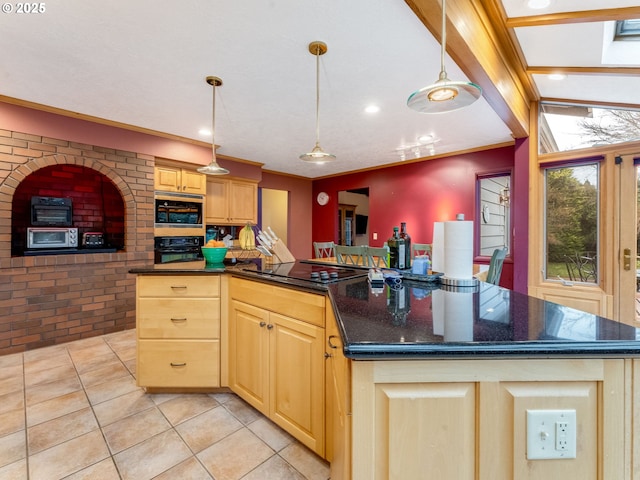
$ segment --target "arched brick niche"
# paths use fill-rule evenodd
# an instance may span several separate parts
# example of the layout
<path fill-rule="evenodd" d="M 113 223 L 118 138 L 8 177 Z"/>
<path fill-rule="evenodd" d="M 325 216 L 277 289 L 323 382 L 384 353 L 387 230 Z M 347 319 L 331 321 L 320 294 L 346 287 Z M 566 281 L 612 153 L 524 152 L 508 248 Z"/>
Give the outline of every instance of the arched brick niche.
<path fill-rule="evenodd" d="M 117 250 L 123 250 L 125 246 L 125 211 L 123 198 L 116 186 L 105 174 L 83 165 L 63 163 L 44 167 L 28 175 L 17 187 L 13 197 L 11 216 L 12 232 L 11 251 L 13 257 L 23 255 L 26 249 L 27 228 L 31 226 L 31 198 L 35 196 L 71 198 L 73 206 L 72 226 L 78 228 L 79 238 L 86 232 L 103 232 L 105 240 L 105 246 Z M 90 253 L 94 250 L 85 249 Z"/>

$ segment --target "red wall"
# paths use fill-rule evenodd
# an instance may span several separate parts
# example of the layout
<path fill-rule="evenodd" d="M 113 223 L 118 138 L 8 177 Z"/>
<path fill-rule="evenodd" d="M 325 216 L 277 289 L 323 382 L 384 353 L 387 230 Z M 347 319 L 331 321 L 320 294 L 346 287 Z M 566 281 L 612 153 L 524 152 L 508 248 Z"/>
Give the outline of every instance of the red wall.
<path fill-rule="evenodd" d="M 313 199 L 322 191 L 327 192 L 331 199 L 325 207 L 313 202 L 313 218 L 312 241 L 333 241 L 337 243 L 337 219 L 338 191 L 369 187 L 369 246 L 381 246 L 392 235 L 394 226 L 399 226 L 400 222 L 406 222 L 408 232 L 415 243 L 432 243 L 433 222 L 454 220 L 457 213 L 463 213 L 466 220 L 475 220 L 477 175 L 495 172 L 513 172 L 515 154 L 513 145 L 496 149 L 436 159 L 430 159 L 420 162 L 317 180 L 313 182 Z M 503 268 L 501 285 L 509 287 L 513 286 L 513 262 L 508 258 Z M 512 196 L 529 194 L 525 188 L 523 192 L 512 191 Z M 489 258 L 475 259 L 479 263 L 488 263 Z M 374 231 L 378 233 L 377 241 L 373 239 Z M 526 256 L 523 260 L 526 266 Z"/>

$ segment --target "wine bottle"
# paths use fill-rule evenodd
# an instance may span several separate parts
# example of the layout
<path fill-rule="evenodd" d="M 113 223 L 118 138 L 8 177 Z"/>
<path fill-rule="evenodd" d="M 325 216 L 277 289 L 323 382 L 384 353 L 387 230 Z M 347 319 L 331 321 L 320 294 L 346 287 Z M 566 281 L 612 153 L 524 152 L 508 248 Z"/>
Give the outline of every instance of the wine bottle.
<path fill-rule="evenodd" d="M 406 222 L 401 222 L 400 234 L 400 238 L 404 239 L 405 247 L 405 259 L 404 268 L 406 269 L 411 268 L 411 239 L 406 229 Z"/>

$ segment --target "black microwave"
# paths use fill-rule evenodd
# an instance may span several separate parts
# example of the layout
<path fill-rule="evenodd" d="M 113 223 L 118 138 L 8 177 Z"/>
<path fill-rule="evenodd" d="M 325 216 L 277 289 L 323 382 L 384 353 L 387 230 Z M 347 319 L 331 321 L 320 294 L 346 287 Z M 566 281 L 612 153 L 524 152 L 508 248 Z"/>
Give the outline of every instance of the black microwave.
<path fill-rule="evenodd" d="M 72 202 L 71 198 L 50 197 L 35 196 L 31 198 L 31 226 L 58 227 L 67 227 L 72 225 Z"/>
<path fill-rule="evenodd" d="M 200 195 L 180 194 L 164 193 L 155 195 L 155 227 L 175 227 L 179 228 L 196 227 L 203 227 L 204 196 Z"/>

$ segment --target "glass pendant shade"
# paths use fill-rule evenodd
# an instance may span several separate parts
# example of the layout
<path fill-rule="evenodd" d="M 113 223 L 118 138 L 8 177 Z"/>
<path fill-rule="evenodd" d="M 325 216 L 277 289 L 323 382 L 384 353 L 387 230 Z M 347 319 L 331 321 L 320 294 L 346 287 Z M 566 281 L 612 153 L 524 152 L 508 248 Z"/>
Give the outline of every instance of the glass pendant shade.
<path fill-rule="evenodd" d="M 216 87 L 222 85 L 222 81 L 220 78 L 213 76 L 206 77 L 206 82 L 213 87 L 212 121 L 212 159 L 209 165 L 198 168 L 197 171 L 206 175 L 225 175 L 230 173 L 228 170 L 218 165 L 216 157 L 215 132 L 215 107 Z"/>
<path fill-rule="evenodd" d="M 335 160 L 337 156 L 323 151 L 319 143 L 319 101 L 320 97 L 319 90 L 319 57 L 327 52 L 327 45 L 322 42 L 316 41 L 309 44 L 309 52 L 316 56 L 316 141 L 315 146 L 312 151 L 299 156 L 300 160 L 310 163 L 323 164 Z"/>
<path fill-rule="evenodd" d="M 442 32 L 441 55 L 441 68 L 438 80 L 434 83 L 417 91 L 410 95 L 407 101 L 407 105 L 412 109 L 420 113 L 430 114 L 450 112 L 463 108 L 475 102 L 481 96 L 482 91 L 481 87 L 472 82 L 460 81 L 451 81 L 448 77 L 445 68 L 444 62 L 446 46 L 446 0 L 442 0 Z"/>

